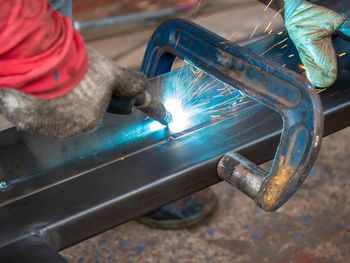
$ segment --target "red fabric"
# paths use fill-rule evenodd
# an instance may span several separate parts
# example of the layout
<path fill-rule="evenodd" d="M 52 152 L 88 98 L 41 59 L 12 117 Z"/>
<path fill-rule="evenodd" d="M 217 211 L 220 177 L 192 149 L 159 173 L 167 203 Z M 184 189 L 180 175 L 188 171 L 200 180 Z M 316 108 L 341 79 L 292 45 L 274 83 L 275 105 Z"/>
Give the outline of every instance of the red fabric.
<path fill-rule="evenodd" d="M 0 0 L 0 87 L 16 89 L 40 99 L 49 99 L 61 96 L 73 89 L 83 78 L 87 70 L 87 63 L 83 39 L 72 27 L 70 19 L 62 16 L 50 7 L 46 0 Z"/>

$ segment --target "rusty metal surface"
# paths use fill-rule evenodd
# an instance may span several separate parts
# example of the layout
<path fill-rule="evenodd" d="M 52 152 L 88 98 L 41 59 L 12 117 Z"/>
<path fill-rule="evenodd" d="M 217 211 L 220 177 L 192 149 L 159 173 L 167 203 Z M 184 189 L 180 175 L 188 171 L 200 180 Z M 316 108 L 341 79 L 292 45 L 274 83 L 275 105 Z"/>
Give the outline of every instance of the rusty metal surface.
<path fill-rule="evenodd" d="M 265 171 L 257 166 L 256 165 L 240 155 L 234 152 L 229 152 L 220 160 L 217 168 L 218 176 L 229 183 L 233 186 L 241 191 L 254 200 L 257 198 L 260 189 L 263 182 L 264 176 L 266 176 L 266 171 Z"/>

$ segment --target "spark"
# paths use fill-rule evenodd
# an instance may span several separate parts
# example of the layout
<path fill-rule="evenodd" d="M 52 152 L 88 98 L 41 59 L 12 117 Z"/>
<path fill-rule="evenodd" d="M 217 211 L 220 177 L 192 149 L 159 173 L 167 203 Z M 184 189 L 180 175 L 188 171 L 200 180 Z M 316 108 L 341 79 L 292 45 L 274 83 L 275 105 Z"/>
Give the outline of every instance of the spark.
<path fill-rule="evenodd" d="M 272 23 L 272 21 L 270 21 L 268 25 L 264 31 L 265 34 L 268 30 L 269 30 Z"/>
<path fill-rule="evenodd" d="M 327 88 L 324 88 L 320 89 L 316 89 L 316 92 L 319 94 L 327 90 Z"/>
<path fill-rule="evenodd" d="M 165 108 L 173 115 L 173 122 L 169 124 L 169 130 L 176 133 L 184 131 L 205 123 L 212 122 L 236 114 L 239 107 L 251 100 L 244 96 L 232 87 L 212 77 L 193 66 L 189 65 L 169 73 L 169 77 L 161 79 L 162 83 L 159 86 L 159 95 L 164 104 Z M 155 131 L 167 128 L 166 127 L 155 123 L 150 123 L 150 130 Z"/>
<path fill-rule="evenodd" d="M 178 36 L 176 41 L 175 48 L 177 48 L 178 44 L 179 43 L 182 32 L 181 30 Z"/>
<path fill-rule="evenodd" d="M 296 54 L 292 54 L 287 57 L 291 58 L 295 56 L 295 55 Z"/>
<path fill-rule="evenodd" d="M 338 57 L 342 57 L 346 55 L 348 53 L 344 52 L 340 54 L 339 53 Z"/>
<path fill-rule="evenodd" d="M 253 37 L 260 25 L 259 23 L 258 23 L 250 36 L 250 39 Z"/>
<path fill-rule="evenodd" d="M 193 16 L 196 17 L 199 11 L 202 1 L 203 0 L 199 0 L 198 3 L 197 7 L 196 8 L 195 12 Z"/>
<path fill-rule="evenodd" d="M 235 36 L 236 32 L 233 32 L 229 38 L 225 41 L 220 42 L 220 44 L 227 44 L 231 42 L 233 37 Z"/>
<path fill-rule="evenodd" d="M 236 34 L 236 30 L 235 33 L 234 31 L 228 39 L 229 40 L 231 41 L 235 35 Z"/>
<path fill-rule="evenodd" d="M 283 43 L 288 40 L 288 37 L 286 37 L 286 38 L 277 43 L 277 45 L 279 45 Z"/>
<path fill-rule="evenodd" d="M 269 1 L 268 6 L 267 4 L 264 10 L 264 11 L 268 11 L 267 10 L 274 1 L 275 0 L 270 0 L 270 3 Z"/>
<path fill-rule="evenodd" d="M 275 47 L 282 44 L 283 43 L 289 39 L 287 38 L 284 39 L 280 41 L 281 42 L 276 43 L 266 50 L 259 55 L 262 56 L 269 52 L 270 51 Z"/>
<path fill-rule="evenodd" d="M 274 16 L 274 19 L 276 17 L 283 12 L 284 8 L 282 8 L 279 10 L 278 11 Z"/>
<path fill-rule="evenodd" d="M 305 70 L 305 66 L 302 64 L 298 64 L 298 68 L 301 70 Z"/>
<path fill-rule="evenodd" d="M 260 56 L 263 56 L 270 51 L 279 44 L 277 43 L 273 45 L 269 48 L 260 54 Z"/>

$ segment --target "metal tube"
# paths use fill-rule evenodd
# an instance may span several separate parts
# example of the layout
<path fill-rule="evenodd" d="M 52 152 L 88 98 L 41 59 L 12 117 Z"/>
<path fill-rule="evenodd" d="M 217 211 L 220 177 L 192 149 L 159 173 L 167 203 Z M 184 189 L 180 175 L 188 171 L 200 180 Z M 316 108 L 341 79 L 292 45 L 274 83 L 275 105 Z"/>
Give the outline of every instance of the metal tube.
<path fill-rule="evenodd" d="M 176 12 L 176 8 L 166 8 L 157 11 L 145 12 L 139 12 L 126 15 L 119 16 L 115 16 L 101 19 L 85 21 L 75 22 L 75 28 L 80 31 L 83 30 L 87 29 L 98 28 L 108 26 L 112 26 L 129 23 L 131 22 L 147 20 L 161 18 L 172 15 Z"/>
<path fill-rule="evenodd" d="M 230 152 L 226 154 L 220 161 L 217 168 L 218 176 L 229 183 L 233 186 L 241 191 L 247 195 L 254 200 L 256 200 L 264 178 L 267 173 L 263 170 L 258 167 L 253 163 L 239 154 L 234 152 Z"/>

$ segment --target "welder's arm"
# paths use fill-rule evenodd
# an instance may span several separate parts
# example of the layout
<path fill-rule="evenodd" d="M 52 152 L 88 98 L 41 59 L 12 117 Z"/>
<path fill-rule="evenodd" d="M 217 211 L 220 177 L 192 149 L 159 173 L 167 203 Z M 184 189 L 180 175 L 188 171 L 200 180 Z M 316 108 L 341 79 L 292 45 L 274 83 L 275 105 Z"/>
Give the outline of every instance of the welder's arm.
<path fill-rule="evenodd" d="M 298 50 L 300 57 L 305 67 L 307 76 L 310 81 L 314 86 L 322 88 L 331 86 L 335 81 L 337 77 L 337 63 L 336 54 L 332 42 L 332 37 L 335 32 L 339 31 L 344 36 L 350 36 L 350 32 L 348 23 L 345 17 L 329 9 L 308 2 L 303 0 L 275 0 L 271 2 L 268 0 L 259 0 L 277 11 L 283 15 L 285 25 L 289 35 Z"/>
<path fill-rule="evenodd" d="M 148 86 L 148 81 L 140 72 L 123 69 L 91 48 L 87 48 L 88 63 L 89 67 L 83 79 L 72 90 L 60 97 L 49 99 L 39 99 L 15 89 L 0 89 L 0 111 L 17 129 L 40 134 L 56 138 L 65 138 L 80 134 L 93 129 L 98 126 L 106 110 L 112 95 L 122 98 L 132 98 L 143 92 Z"/>
<path fill-rule="evenodd" d="M 0 19 L 0 112 L 19 129 L 59 138 L 64 138 L 79 134 L 95 128 L 99 123 L 113 95 L 119 98 L 131 98 L 143 93 L 148 86 L 148 80 L 139 72 L 123 69 L 96 51 L 90 48 L 85 48 L 78 33 L 74 31 L 68 18 L 64 18 L 50 8 L 45 0 L 19 0 L 13 3 L 7 0 L 0 0 L 0 6 L 5 9 Z M 82 67 L 83 74 L 79 75 L 80 70 L 76 65 L 81 60 L 74 62 L 80 49 L 80 57 L 85 57 Z M 66 89 L 65 83 L 73 84 L 71 89 Z M 24 32 L 25 28 L 29 32 Z"/>

